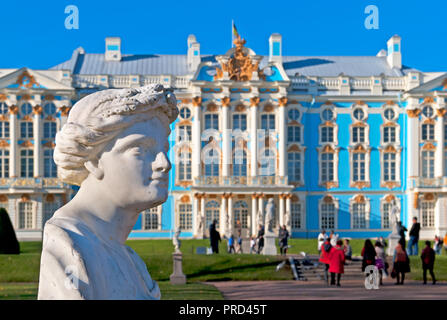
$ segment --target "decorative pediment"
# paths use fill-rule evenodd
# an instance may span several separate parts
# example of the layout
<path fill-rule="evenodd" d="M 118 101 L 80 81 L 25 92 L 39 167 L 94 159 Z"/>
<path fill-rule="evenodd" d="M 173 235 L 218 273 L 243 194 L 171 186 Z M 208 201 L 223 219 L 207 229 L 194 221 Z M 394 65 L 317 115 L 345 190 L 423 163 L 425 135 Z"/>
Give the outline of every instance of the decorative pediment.
<path fill-rule="evenodd" d="M 435 120 L 432 118 L 427 118 L 429 119 L 425 119 L 423 122 L 423 124 L 428 124 L 435 125 Z"/>
<path fill-rule="evenodd" d="M 353 200 L 355 203 L 359 203 L 362 204 L 366 203 L 366 199 L 364 195 L 356 195 Z"/>
<path fill-rule="evenodd" d="M 334 202 L 334 198 L 332 196 L 328 195 L 327 195 L 323 198 L 323 202 L 329 204 Z"/>
<path fill-rule="evenodd" d="M 0 195 L 0 202 L 4 202 L 2 203 L 7 202 L 8 202 L 8 197 L 5 195 Z"/>
<path fill-rule="evenodd" d="M 436 149 L 436 147 L 433 143 L 429 142 L 425 144 L 424 144 L 422 148 L 422 150 L 433 151 L 437 150 Z"/>
<path fill-rule="evenodd" d="M 28 89 L 34 87 L 40 87 L 39 83 L 36 81 L 35 77 L 28 72 L 28 70 L 24 70 L 18 77 L 16 83 L 20 89 Z"/>
<path fill-rule="evenodd" d="M 423 101 L 423 104 L 428 104 L 435 103 L 434 98 L 432 97 L 425 97 Z"/>
<path fill-rule="evenodd" d="M 235 108 L 235 112 L 245 112 L 246 110 L 246 109 L 245 105 L 241 104 L 238 104 Z"/>
<path fill-rule="evenodd" d="M 367 127 L 367 124 L 363 122 L 358 122 L 360 121 L 353 123 L 352 126 L 355 127 Z"/>
<path fill-rule="evenodd" d="M 387 122 L 382 126 L 387 127 L 398 127 L 398 126 L 395 122 L 389 121 Z"/>
<path fill-rule="evenodd" d="M 190 203 L 190 196 L 188 195 L 184 195 L 180 198 L 180 202 L 185 203 Z"/>
<path fill-rule="evenodd" d="M 6 101 L 7 99 L 7 95 L 5 94 L 0 94 L 0 102 Z"/>
<path fill-rule="evenodd" d="M 439 117 L 444 117 L 445 113 L 446 113 L 446 109 L 444 108 L 439 108 L 441 109 L 436 109 L 436 112 Z"/>
<path fill-rule="evenodd" d="M 394 195 L 390 194 L 388 194 L 384 199 L 386 202 L 391 203 L 396 200 L 396 197 Z"/>
<path fill-rule="evenodd" d="M 321 186 L 327 189 L 335 188 L 338 187 L 338 183 L 334 181 L 329 181 L 322 183 Z"/>
<path fill-rule="evenodd" d="M 280 107 L 285 106 L 287 106 L 288 102 L 288 101 L 287 97 L 282 97 L 278 99 L 278 103 Z"/>
<path fill-rule="evenodd" d="M 45 147 L 54 149 L 56 145 L 55 144 L 53 141 L 49 141 L 45 143 L 44 146 Z"/>
<path fill-rule="evenodd" d="M 351 187 L 362 189 L 370 186 L 370 183 L 365 181 L 359 181 L 357 182 L 353 182 L 351 185 Z"/>
<path fill-rule="evenodd" d="M 63 107 L 59 108 L 60 113 L 61 111 L 61 116 L 68 116 L 68 114 L 71 108 L 67 106 L 61 106 Z"/>
<path fill-rule="evenodd" d="M 295 145 L 290 146 L 287 151 L 288 152 L 299 152 L 301 151 L 299 147 L 300 146 L 298 146 L 294 144 Z"/>
<path fill-rule="evenodd" d="M 432 193 L 425 193 L 424 196 L 424 200 L 429 201 L 433 201 L 435 199 L 435 195 Z"/>
<path fill-rule="evenodd" d="M 200 106 L 202 102 L 202 98 L 199 96 L 197 96 L 192 99 L 193 106 Z"/>
<path fill-rule="evenodd" d="M 336 127 L 336 124 L 334 122 L 330 121 L 327 121 L 323 123 L 322 126 L 332 127 Z"/>
<path fill-rule="evenodd" d="M 33 147 L 33 144 L 28 140 L 24 141 L 21 145 L 23 147 Z"/>
<path fill-rule="evenodd" d="M 9 143 L 5 140 L 0 140 L 0 147 L 9 147 Z"/>
<path fill-rule="evenodd" d="M 392 145 L 388 145 L 387 147 L 383 149 L 383 152 L 388 153 L 397 153 L 397 152 L 396 148 Z"/>
<path fill-rule="evenodd" d="M 322 148 L 322 152 L 325 153 L 334 153 L 337 151 L 330 145 L 326 145 Z"/>
<path fill-rule="evenodd" d="M 259 102 L 260 102 L 260 98 L 258 97 L 253 97 L 251 98 L 250 99 L 250 105 L 253 106 L 258 106 Z"/>
<path fill-rule="evenodd" d="M 381 188 L 382 187 L 390 189 L 396 188 L 400 186 L 400 183 L 398 182 L 386 181 L 388 182 L 384 182 L 381 184 Z M 389 200 L 388 202 L 390 202 Z"/>
<path fill-rule="evenodd" d="M 221 101 L 222 107 L 228 107 L 230 104 L 230 98 L 226 96 L 222 98 Z"/>
<path fill-rule="evenodd" d="M 353 152 L 358 153 L 366 153 L 368 151 L 362 144 L 358 144 L 357 146 L 353 148 Z"/>
<path fill-rule="evenodd" d="M 260 79 L 265 79 L 262 70 L 260 70 L 258 66 L 259 62 L 253 61 L 249 54 L 244 52 L 244 46 L 247 41 L 243 39 L 238 35 L 234 41 L 235 49 L 231 57 L 226 61 L 221 61 L 221 68 L 217 67 L 216 70 L 216 75 L 214 76 L 214 80 L 223 79 L 223 73 L 227 72 L 230 80 L 237 81 L 251 81 L 253 74 L 253 72 L 257 72 Z"/>

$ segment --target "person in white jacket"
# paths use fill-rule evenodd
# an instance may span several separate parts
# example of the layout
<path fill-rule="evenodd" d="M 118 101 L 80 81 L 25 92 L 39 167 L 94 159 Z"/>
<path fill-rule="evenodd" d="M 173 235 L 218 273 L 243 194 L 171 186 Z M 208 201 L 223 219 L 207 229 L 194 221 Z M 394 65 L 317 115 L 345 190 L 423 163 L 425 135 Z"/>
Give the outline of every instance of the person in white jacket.
<path fill-rule="evenodd" d="M 325 229 L 322 229 L 321 233 L 319 234 L 317 240 L 318 238 L 318 250 L 320 254 L 321 252 L 321 248 L 323 244 L 328 237 L 328 235 L 326 233 Z"/>

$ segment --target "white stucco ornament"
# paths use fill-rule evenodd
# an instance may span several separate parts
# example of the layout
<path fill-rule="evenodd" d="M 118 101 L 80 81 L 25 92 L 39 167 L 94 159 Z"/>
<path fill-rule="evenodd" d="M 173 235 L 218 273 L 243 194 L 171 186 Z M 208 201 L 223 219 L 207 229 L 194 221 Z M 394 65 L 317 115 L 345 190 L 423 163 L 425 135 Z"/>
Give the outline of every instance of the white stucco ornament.
<path fill-rule="evenodd" d="M 161 299 L 159 287 L 149 274 L 144 262 L 125 242 L 139 215 L 143 210 L 157 206 L 166 201 L 168 194 L 168 175 L 171 165 L 167 157 L 169 126 L 177 117 L 176 99 L 171 89 L 167 89 L 160 85 L 150 85 L 138 88 L 100 91 L 85 97 L 75 104 L 70 113 L 67 122 L 57 135 L 54 159 L 58 167 L 58 176 L 64 182 L 79 185 L 80 189 L 72 200 L 57 211 L 45 225 L 41 260 L 38 299 Z"/>

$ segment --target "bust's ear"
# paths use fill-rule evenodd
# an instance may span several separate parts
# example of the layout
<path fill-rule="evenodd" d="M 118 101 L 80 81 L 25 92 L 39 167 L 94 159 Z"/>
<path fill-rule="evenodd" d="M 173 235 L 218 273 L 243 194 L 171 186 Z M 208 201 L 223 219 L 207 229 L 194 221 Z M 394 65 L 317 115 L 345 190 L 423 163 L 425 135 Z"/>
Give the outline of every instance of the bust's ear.
<path fill-rule="evenodd" d="M 90 160 L 84 163 L 84 165 L 89 172 L 99 180 L 100 180 L 104 177 L 104 173 L 103 169 L 99 166 L 99 163 L 97 159 L 93 159 L 95 160 Z"/>

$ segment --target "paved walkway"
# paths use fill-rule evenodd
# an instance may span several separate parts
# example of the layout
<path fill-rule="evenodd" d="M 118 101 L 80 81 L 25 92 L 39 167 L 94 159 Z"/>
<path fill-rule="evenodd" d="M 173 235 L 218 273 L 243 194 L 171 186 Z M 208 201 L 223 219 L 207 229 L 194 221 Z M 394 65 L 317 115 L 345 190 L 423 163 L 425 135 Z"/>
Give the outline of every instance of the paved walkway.
<path fill-rule="evenodd" d="M 225 299 L 236 300 L 311 300 L 315 299 L 332 300 L 355 300 L 382 299 L 386 300 L 401 299 L 407 300 L 414 299 L 425 299 L 434 300 L 438 299 L 447 300 L 447 282 L 423 285 L 421 281 L 406 281 L 404 285 L 394 285 L 394 279 L 385 279 L 383 285 L 377 290 L 369 290 L 365 289 L 364 284 L 361 280 L 349 280 L 343 281 L 343 278 L 341 282 L 341 287 L 328 287 L 321 281 L 235 281 L 215 282 L 207 283 L 215 286 L 223 295 Z"/>

